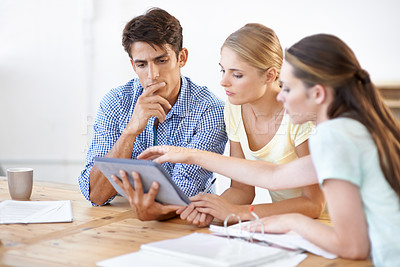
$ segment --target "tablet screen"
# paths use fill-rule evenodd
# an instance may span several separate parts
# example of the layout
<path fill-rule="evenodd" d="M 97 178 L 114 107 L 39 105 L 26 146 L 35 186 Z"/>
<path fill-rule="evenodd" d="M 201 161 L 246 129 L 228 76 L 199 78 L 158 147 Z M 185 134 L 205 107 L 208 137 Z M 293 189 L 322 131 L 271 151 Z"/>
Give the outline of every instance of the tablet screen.
<path fill-rule="evenodd" d="M 115 183 L 110 175 L 114 175 L 121 179 L 119 172 L 120 170 L 124 170 L 127 174 L 133 189 L 134 185 L 132 174 L 132 171 L 139 173 L 142 181 L 144 191 L 146 194 L 149 190 L 153 181 L 159 182 L 159 190 L 156 197 L 156 201 L 164 204 L 185 205 L 185 206 L 190 203 L 189 199 L 175 183 L 161 165 L 152 161 L 144 160 L 126 159 L 99 157 L 95 157 L 95 164 L 111 183 L 119 194 L 126 197 L 124 191 Z"/>

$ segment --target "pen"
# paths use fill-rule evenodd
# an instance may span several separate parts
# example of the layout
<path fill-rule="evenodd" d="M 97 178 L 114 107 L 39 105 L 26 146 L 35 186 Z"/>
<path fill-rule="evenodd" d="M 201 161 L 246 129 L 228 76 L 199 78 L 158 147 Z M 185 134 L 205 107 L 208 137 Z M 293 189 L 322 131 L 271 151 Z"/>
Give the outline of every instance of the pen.
<path fill-rule="evenodd" d="M 216 179 L 215 177 L 210 184 L 208 186 L 202 193 L 202 195 L 205 195 L 211 188 L 214 183 L 215 183 Z"/>

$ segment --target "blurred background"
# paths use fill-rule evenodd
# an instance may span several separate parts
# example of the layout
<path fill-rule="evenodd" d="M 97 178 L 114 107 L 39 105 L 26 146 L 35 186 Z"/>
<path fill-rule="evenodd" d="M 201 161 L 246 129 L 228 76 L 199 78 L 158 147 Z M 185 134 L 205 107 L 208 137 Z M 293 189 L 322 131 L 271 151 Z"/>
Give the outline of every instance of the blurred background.
<path fill-rule="evenodd" d="M 111 88 L 124 84 L 134 76 L 128 57 L 121 46 L 121 34 L 125 23 L 135 16 L 142 14 L 150 7 L 161 7 L 179 19 L 183 27 L 184 45 L 189 51 L 189 60 L 182 73 L 201 85 L 205 85 L 224 100 L 226 96 L 219 83 L 220 75 L 218 63 L 220 47 L 227 36 L 245 24 L 251 22 L 261 23 L 275 30 L 284 49 L 306 36 L 317 33 L 332 33 L 343 39 L 355 52 L 361 64 L 371 75 L 373 81 L 378 84 L 400 84 L 400 15 L 400 2 L 396 0 L 278 0 L 238 1 L 234 0 L 204 1 L 174 0 L 165 1 L 109 0 L 0 0 L 0 176 L 5 176 L 5 170 L 10 167 L 34 167 L 34 179 L 76 184 L 79 173 L 83 167 L 87 150 L 91 140 L 93 123 L 100 99 Z M 217 186 L 217 192 L 221 192 L 230 183 L 221 179 Z"/>

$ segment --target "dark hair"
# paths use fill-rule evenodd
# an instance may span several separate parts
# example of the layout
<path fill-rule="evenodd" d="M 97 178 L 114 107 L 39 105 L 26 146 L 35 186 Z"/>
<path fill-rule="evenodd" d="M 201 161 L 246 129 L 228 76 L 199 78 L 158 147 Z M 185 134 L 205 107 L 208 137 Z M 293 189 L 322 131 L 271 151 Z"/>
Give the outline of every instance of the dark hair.
<path fill-rule="evenodd" d="M 183 43 L 182 28 L 178 20 L 167 12 L 159 8 L 151 8 L 143 15 L 137 16 L 127 23 L 123 31 L 122 44 L 125 50 L 131 58 L 131 47 L 133 42 L 147 42 L 151 47 L 158 46 L 162 48 L 165 44 L 170 44 L 175 52 L 177 57 L 182 48 Z"/>
<path fill-rule="evenodd" d="M 328 118 L 347 117 L 352 118 L 363 124 L 369 131 L 377 147 L 379 155 L 381 168 L 386 179 L 395 192 L 400 198 L 400 124 L 384 103 L 380 94 L 370 79 L 369 75 L 366 71 L 362 69 L 353 51 L 340 39 L 332 35 L 322 34 L 308 36 L 295 44 L 286 51 L 285 60 L 294 67 L 293 75 L 302 80 L 306 87 L 310 87 L 314 85 L 319 84 L 332 87 L 333 89 L 334 98 L 328 109 Z"/>

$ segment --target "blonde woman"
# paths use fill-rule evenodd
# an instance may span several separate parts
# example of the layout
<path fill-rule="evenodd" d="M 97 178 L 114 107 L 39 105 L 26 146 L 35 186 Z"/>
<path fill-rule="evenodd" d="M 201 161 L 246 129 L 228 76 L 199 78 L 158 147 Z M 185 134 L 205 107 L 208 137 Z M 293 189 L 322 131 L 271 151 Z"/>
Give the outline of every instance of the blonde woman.
<path fill-rule="evenodd" d="M 224 117 L 230 144 L 230 156 L 245 159 L 266 161 L 278 164 L 286 163 L 303 156 L 309 155 L 308 144 L 308 137 L 313 128 L 312 123 L 306 122 L 300 125 L 292 124 L 282 104 L 276 98 L 280 90 L 279 79 L 279 74 L 283 58 L 282 49 L 278 38 L 273 30 L 263 25 L 252 23 L 246 25 L 230 35 L 222 45 L 220 62 L 222 78 L 220 83 L 225 90 L 228 97 L 224 112 Z M 177 211 L 181 218 L 199 226 L 206 226 L 215 218 L 223 220 L 231 213 L 238 215 L 243 221 L 252 219 L 249 208 L 255 198 L 255 187 L 232 180 L 230 187 L 220 196 L 213 194 L 200 194 L 191 198 L 192 204 Z M 266 216 L 294 212 L 313 218 L 319 217 L 326 203 L 318 184 L 292 189 L 277 191 L 269 191 L 273 202 L 254 205 L 254 211 L 260 216 Z M 235 217 L 230 221 L 235 223 Z M 250 178 L 245 175 L 244 179 Z"/>

